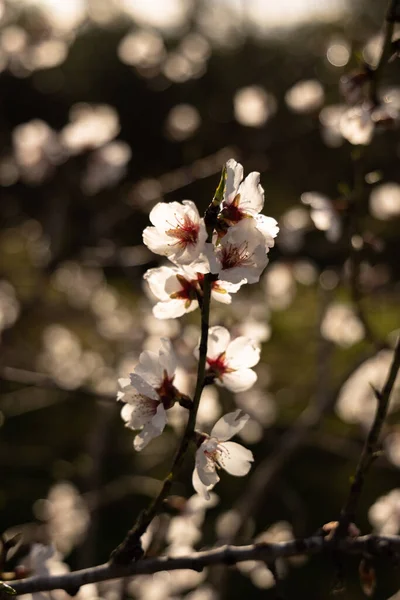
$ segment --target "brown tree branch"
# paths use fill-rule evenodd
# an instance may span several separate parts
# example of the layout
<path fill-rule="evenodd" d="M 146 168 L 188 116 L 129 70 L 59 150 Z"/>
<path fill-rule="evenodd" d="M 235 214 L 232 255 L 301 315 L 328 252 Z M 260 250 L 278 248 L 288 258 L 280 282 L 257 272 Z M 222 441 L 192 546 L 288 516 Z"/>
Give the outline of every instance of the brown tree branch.
<path fill-rule="evenodd" d="M 363 448 L 349 492 L 347 499 L 342 509 L 336 536 L 344 535 L 347 531 L 349 525 L 355 518 L 357 508 L 364 484 L 366 475 L 378 453 L 380 447 L 379 440 L 382 428 L 384 424 L 388 410 L 390 398 L 400 367 L 400 337 L 396 345 L 391 366 L 385 383 L 383 387 L 382 391 L 375 390 L 377 405 L 375 416 Z"/>
<path fill-rule="evenodd" d="M 319 536 L 314 536 L 308 538 L 276 543 L 261 543 L 244 546 L 224 546 L 194 553 L 179 557 L 161 557 L 144 559 L 124 566 L 110 563 L 61 575 L 36 576 L 20 580 L 9 581 L 8 583 L 18 595 L 57 589 L 63 589 L 70 593 L 77 592 L 82 585 L 143 574 L 151 574 L 161 571 L 170 571 L 184 569 L 201 571 L 207 566 L 219 564 L 233 565 L 237 563 L 250 560 L 273 561 L 281 557 L 290 557 L 302 555 L 310 555 L 326 553 L 330 554 L 336 541 Z M 400 556 L 400 536 L 387 536 L 368 535 L 356 538 L 346 538 L 339 541 L 338 546 L 338 551 L 344 554 L 362 555 L 366 553 L 372 556 L 384 556 L 389 557 Z"/>

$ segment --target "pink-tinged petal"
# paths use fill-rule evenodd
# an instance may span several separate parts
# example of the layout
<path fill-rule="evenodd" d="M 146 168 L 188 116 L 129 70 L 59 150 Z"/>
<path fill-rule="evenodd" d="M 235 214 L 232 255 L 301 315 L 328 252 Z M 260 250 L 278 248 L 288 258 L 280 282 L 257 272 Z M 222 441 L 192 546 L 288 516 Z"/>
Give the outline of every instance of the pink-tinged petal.
<path fill-rule="evenodd" d="M 251 172 L 245 179 L 239 187 L 238 192 L 240 196 L 239 207 L 246 212 L 253 213 L 258 213 L 263 209 L 264 203 L 264 191 L 260 183 L 260 174 L 257 172 Z"/>
<path fill-rule="evenodd" d="M 239 409 L 233 412 L 228 413 L 218 420 L 214 426 L 211 432 L 210 436 L 222 442 L 228 440 L 241 430 L 247 422 L 250 416 L 246 414 L 241 410 Z"/>
<path fill-rule="evenodd" d="M 219 457 L 218 462 L 225 471 L 231 475 L 236 476 L 246 476 L 251 467 L 251 464 L 254 460 L 252 452 L 243 446 L 234 442 L 225 442 L 218 445 L 219 453 Z"/>
<path fill-rule="evenodd" d="M 187 313 L 194 311 L 198 308 L 198 302 L 193 299 L 188 307 L 186 299 L 177 299 L 164 302 L 160 302 L 156 304 L 153 308 L 153 312 L 154 316 L 158 319 L 171 319 L 178 318 L 182 316 Z"/>
<path fill-rule="evenodd" d="M 255 221 L 257 229 L 264 236 L 266 246 L 268 249 L 273 247 L 275 243 L 274 238 L 278 235 L 279 229 L 277 222 L 274 218 L 259 214 L 254 216 Z"/>
<path fill-rule="evenodd" d="M 230 343 L 226 351 L 226 361 L 229 367 L 237 369 L 254 367 L 260 361 L 260 349 L 254 341 L 244 336 L 238 337 Z"/>
<path fill-rule="evenodd" d="M 224 201 L 226 205 L 230 205 L 236 196 L 239 185 L 243 178 L 243 166 L 239 163 L 238 163 L 233 159 L 229 159 L 226 164 L 226 183 Z"/>
<path fill-rule="evenodd" d="M 175 354 L 170 340 L 166 338 L 161 339 L 162 344 L 159 353 L 159 362 L 163 372 L 166 371 L 169 377 L 173 376 L 176 370 L 177 366 L 177 362 Z"/>
<path fill-rule="evenodd" d="M 231 391 L 235 393 L 245 391 L 249 389 L 254 385 L 257 380 L 257 375 L 254 370 L 248 369 L 241 369 L 229 373 L 225 373 L 222 377 L 222 385 Z"/>
<path fill-rule="evenodd" d="M 207 358 L 214 359 L 218 358 L 227 348 L 230 341 L 230 336 L 229 331 L 225 328 L 220 326 L 216 326 L 209 329 L 208 343 L 207 354 Z"/>
<path fill-rule="evenodd" d="M 130 403 L 136 403 L 135 396 L 139 394 L 149 398 L 153 400 L 159 400 L 158 395 L 153 386 L 147 382 L 144 378 L 136 373 L 137 366 L 135 372 L 131 374 L 130 378 L 131 382 L 131 389 L 133 388 L 132 392 L 127 391 L 125 396 L 124 401 Z M 160 385 L 158 383 L 157 387 Z"/>

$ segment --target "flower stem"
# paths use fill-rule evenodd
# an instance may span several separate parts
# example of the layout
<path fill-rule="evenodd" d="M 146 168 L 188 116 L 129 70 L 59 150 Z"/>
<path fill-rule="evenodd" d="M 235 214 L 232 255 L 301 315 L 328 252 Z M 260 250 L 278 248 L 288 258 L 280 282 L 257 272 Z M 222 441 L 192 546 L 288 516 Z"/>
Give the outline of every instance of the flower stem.
<path fill-rule="evenodd" d="M 112 553 L 110 559 L 112 563 L 121 564 L 127 564 L 140 558 L 143 554 L 140 542 L 140 538 L 145 532 L 153 519 L 160 510 L 165 499 L 181 467 L 195 429 L 196 418 L 204 385 L 206 366 L 211 293 L 214 277 L 211 273 L 204 276 L 203 293 L 203 302 L 201 314 L 201 335 L 197 376 L 196 386 L 192 405 L 190 409 L 188 421 L 180 444 L 175 456 L 170 472 L 164 481 L 159 493 L 147 509 L 140 514 L 136 523 L 128 533 L 123 541 Z"/>

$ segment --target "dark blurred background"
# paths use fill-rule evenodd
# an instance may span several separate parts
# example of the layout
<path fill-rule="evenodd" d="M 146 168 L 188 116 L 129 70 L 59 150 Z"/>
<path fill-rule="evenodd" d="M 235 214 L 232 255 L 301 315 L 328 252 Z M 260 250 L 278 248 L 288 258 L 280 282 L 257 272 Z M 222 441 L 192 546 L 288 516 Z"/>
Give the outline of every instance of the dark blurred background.
<path fill-rule="evenodd" d="M 156 349 L 160 335 L 172 337 L 188 374 L 181 374 L 190 392 L 195 365 L 188 357 L 198 338 L 198 312 L 176 322 L 155 321 L 141 275 L 160 261 L 140 241 L 155 202 L 193 199 L 201 212 L 213 196 L 224 161 L 233 156 L 249 171 L 259 170 L 266 195 L 265 213 L 278 219 L 281 231 L 261 284 L 244 288 L 228 309 L 215 308 L 212 319 L 238 332 L 251 332 L 263 345 L 263 361 L 258 367 L 259 383 L 254 391 L 236 398 L 220 390 L 202 417 L 205 429 L 213 424 L 220 413 L 241 405 L 253 416 L 242 437 L 259 462 L 270 454 L 310 400 L 339 389 L 353 370 L 357 379 L 348 380 L 316 429 L 308 435 L 267 492 L 248 534 L 257 535 L 278 522 L 297 536 L 308 535 L 338 516 L 375 405 L 367 384 L 383 382 L 391 351 L 378 352 L 379 340 L 393 342 L 399 323 L 399 247 L 400 183 L 398 130 L 378 131 L 361 157 L 365 186 L 354 246 L 366 244 L 360 270 L 361 300 L 375 337 L 367 336 L 350 298 L 346 264 L 351 252 L 348 237 L 340 233 L 344 197 L 354 182 L 354 147 L 341 133 L 341 117 L 347 108 L 339 92 L 339 79 L 365 62 L 377 64 L 386 2 L 346 0 L 147 0 L 2 0 L 0 7 L 0 427 L 0 530 L 25 524 L 27 540 L 54 542 L 55 514 L 60 514 L 61 539 L 72 538 L 60 551 L 74 569 L 105 560 L 157 488 L 157 481 L 166 474 L 183 421 L 179 413 L 172 428 L 140 455 L 134 455 L 131 431 L 124 429 L 115 398 L 118 377 L 128 376 L 143 349 Z M 399 485 L 400 439 L 395 409 L 385 432 L 384 456 L 378 460 L 363 497 L 358 524 L 365 534 L 373 529 L 397 534 L 400 523 L 400 499 L 382 510 L 392 518 L 390 531 L 384 529 L 385 517 L 368 516 L 369 507 Z M 329 560 L 318 558 L 290 568 L 285 584 L 289 597 L 328 598 L 334 569 Z M 226 477 L 216 490 L 221 502 L 207 514 L 201 546 L 217 542 L 221 518 L 245 488 L 244 481 Z M 264 581 L 231 571 L 226 597 L 275 597 Z M 399 63 L 390 62 L 380 83 L 381 101 L 400 109 Z M 389 598 L 400 586 L 397 571 L 378 564 L 378 598 Z M 363 598 L 357 578 L 357 561 L 353 558 L 346 567 L 349 577 L 348 598 Z M 174 492 L 185 497 L 192 495 L 190 459 Z"/>

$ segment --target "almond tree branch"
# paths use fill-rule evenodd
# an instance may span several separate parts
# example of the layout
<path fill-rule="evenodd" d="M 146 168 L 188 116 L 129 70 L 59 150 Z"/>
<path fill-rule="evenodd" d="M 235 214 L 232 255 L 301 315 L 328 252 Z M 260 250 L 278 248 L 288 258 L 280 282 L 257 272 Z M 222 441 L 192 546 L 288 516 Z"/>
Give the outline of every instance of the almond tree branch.
<path fill-rule="evenodd" d="M 349 243 L 350 247 L 349 262 L 349 276 L 351 296 L 356 313 L 364 328 L 366 339 L 378 349 L 387 346 L 375 334 L 366 315 L 362 305 L 362 294 L 360 288 L 360 273 L 362 258 L 362 249 L 356 247 L 353 236 L 363 236 L 359 229 L 359 220 L 365 188 L 365 182 L 363 164 L 366 147 L 358 147 L 352 151 L 353 177 L 353 190 L 349 199 L 351 203 L 349 213 Z M 378 95 L 378 90 L 382 75 L 389 61 L 392 51 L 392 41 L 395 23 L 398 18 L 398 12 L 400 4 L 400 0 L 389 0 L 385 21 L 385 29 L 382 47 L 377 66 L 369 71 L 370 83 L 369 98 L 373 106 L 378 107 L 380 103 Z"/>
<path fill-rule="evenodd" d="M 387 378 L 382 391 L 375 390 L 377 405 L 375 416 L 363 448 L 350 489 L 348 497 L 342 509 L 336 537 L 346 534 L 349 525 L 355 518 L 357 508 L 364 484 L 366 475 L 378 453 L 380 444 L 379 440 L 381 432 L 388 410 L 390 398 L 400 367 L 400 337 L 396 345 L 392 362 Z"/>
<path fill-rule="evenodd" d="M 310 555 L 326 553 L 330 554 L 336 542 L 332 539 L 327 539 L 321 536 L 312 537 L 285 542 L 273 543 L 261 543 L 244 546 L 224 546 L 194 553 L 179 557 L 163 557 L 143 559 L 125 566 L 111 563 L 60 575 L 38 576 L 6 582 L 16 591 L 17 595 L 57 589 L 63 589 L 69 593 L 77 593 L 82 585 L 143 574 L 151 574 L 161 571 L 168 571 L 186 569 L 201 571 L 207 566 L 219 564 L 231 565 L 248 560 L 273 561 L 280 557 L 289 557 L 301 555 Z M 400 536 L 387 536 L 367 535 L 356 538 L 346 538 L 339 541 L 337 550 L 342 553 L 360 555 L 367 553 L 373 556 L 384 556 L 389 557 L 400 556 Z"/>
<path fill-rule="evenodd" d="M 217 279 L 213 274 L 209 273 L 204 276 L 203 285 L 203 297 L 201 307 L 201 334 L 199 350 L 199 356 L 196 385 L 192 404 L 190 408 L 188 421 L 170 471 L 163 483 L 160 492 L 147 509 L 140 514 L 136 523 L 128 532 L 121 544 L 113 551 L 110 558 L 111 562 L 120 565 L 125 565 L 144 556 L 140 540 L 153 519 L 160 510 L 182 465 L 195 430 L 196 418 L 205 381 L 210 309 L 212 284 Z M 226 176 L 224 169 L 212 202 L 207 209 L 205 215 L 205 222 L 207 233 L 207 243 L 211 243 L 220 204 L 224 193 Z"/>

